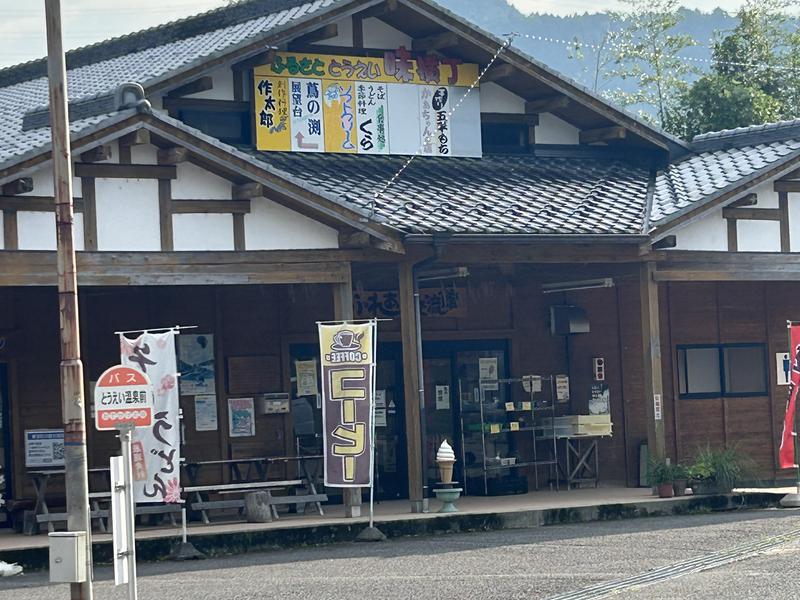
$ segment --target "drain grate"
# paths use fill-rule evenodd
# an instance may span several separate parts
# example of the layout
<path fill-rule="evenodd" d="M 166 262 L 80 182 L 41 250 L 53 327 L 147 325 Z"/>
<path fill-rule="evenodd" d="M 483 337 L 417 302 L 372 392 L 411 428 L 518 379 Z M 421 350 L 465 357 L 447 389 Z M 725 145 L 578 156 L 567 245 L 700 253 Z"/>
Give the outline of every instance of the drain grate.
<path fill-rule="evenodd" d="M 550 600 L 591 600 L 608 597 L 633 588 L 643 587 L 682 576 L 715 568 L 760 554 L 771 549 L 800 539 L 800 528 L 784 534 L 764 539 L 708 554 L 656 569 L 629 578 L 597 584 L 583 589 L 554 597 Z"/>

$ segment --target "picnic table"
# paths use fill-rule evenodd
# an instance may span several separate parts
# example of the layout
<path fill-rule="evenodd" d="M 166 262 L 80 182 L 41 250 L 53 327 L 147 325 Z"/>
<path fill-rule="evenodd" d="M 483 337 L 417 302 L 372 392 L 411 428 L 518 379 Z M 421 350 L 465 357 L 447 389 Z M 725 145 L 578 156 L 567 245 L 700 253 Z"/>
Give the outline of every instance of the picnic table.
<path fill-rule="evenodd" d="M 47 502 L 47 491 L 51 478 L 55 476 L 62 476 L 66 473 L 64 468 L 50 468 L 28 470 L 27 475 L 31 480 L 36 496 L 33 512 L 34 522 L 25 527 L 29 536 L 38 532 L 38 523 L 47 522 L 48 531 L 54 531 L 54 522 L 65 521 L 68 513 L 52 513 Z M 90 468 L 88 471 L 90 482 L 94 475 L 94 479 L 101 475 L 103 483 L 101 486 L 110 489 L 110 468 Z M 97 520 L 101 530 L 105 532 L 105 525 L 100 515 L 92 511 L 91 520 Z M 105 515 L 107 518 L 107 510 Z"/>

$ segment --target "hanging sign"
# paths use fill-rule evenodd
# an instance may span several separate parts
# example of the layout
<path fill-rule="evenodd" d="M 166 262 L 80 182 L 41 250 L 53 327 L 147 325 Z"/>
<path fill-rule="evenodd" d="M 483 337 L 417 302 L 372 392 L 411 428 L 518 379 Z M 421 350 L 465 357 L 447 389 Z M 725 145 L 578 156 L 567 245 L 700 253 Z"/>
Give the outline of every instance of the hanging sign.
<path fill-rule="evenodd" d="M 269 151 L 324 152 L 370 154 L 412 154 L 416 152 L 436 156 L 480 156 L 480 102 L 477 90 L 472 90 L 461 100 L 478 77 L 478 64 L 464 64 L 458 59 L 429 55 L 411 59 L 411 53 L 402 46 L 396 50 L 386 52 L 383 58 L 277 52 L 271 64 L 256 67 L 254 71 L 254 99 L 257 149 Z M 450 114 L 457 103 L 463 117 L 453 122 Z"/>
<path fill-rule="evenodd" d="M 131 367 L 117 365 L 106 370 L 97 381 L 94 389 L 95 419 L 95 425 L 98 430 L 113 430 L 124 424 L 131 424 L 135 427 L 147 427 L 151 425 L 153 420 L 154 392 L 149 377 L 144 373 Z"/>
<path fill-rule="evenodd" d="M 795 414 L 797 407 L 798 386 L 800 386 L 800 324 L 791 324 L 789 328 L 791 363 L 790 381 L 783 428 L 779 453 L 779 466 L 783 469 L 797 467 L 797 458 L 795 454 L 795 438 L 797 433 L 795 429 Z"/>
<path fill-rule="evenodd" d="M 374 354 L 375 322 L 363 323 L 319 324 L 322 383 L 324 446 L 324 485 L 334 487 L 365 487 L 371 485 L 373 432 L 372 419 L 374 400 Z"/>
<path fill-rule="evenodd" d="M 180 502 L 180 440 L 179 397 L 175 341 L 175 332 L 171 330 L 163 333 L 144 333 L 133 341 L 120 334 L 121 364 L 130 367 L 148 376 L 153 385 L 154 395 L 153 420 L 152 426 L 137 428 L 133 431 L 132 454 L 134 485 L 134 496 L 137 503 L 159 502 L 174 503 Z"/>

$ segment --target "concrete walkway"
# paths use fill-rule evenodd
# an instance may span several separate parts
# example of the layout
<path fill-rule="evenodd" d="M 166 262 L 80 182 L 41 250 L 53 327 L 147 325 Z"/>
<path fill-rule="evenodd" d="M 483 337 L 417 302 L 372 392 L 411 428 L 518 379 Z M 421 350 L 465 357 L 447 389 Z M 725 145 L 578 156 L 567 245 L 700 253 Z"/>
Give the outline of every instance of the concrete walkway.
<path fill-rule="evenodd" d="M 375 505 L 375 524 L 390 537 L 431 534 L 446 532 L 521 528 L 560 523 L 569 523 L 710 511 L 734 508 L 775 506 L 782 495 L 779 490 L 748 490 L 747 494 L 716 496 L 691 496 L 669 499 L 654 498 L 649 488 L 600 487 L 556 492 L 534 492 L 523 495 L 488 497 L 471 496 L 462 498 L 456 503 L 460 512 L 455 514 L 438 514 L 441 503 L 434 499 L 430 500 L 430 513 L 410 514 L 408 501 L 381 502 Z M 303 515 L 281 513 L 280 519 L 271 523 L 257 524 L 221 519 L 210 525 L 189 522 L 188 539 L 205 553 L 226 554 L 271 548 L 352 540 L 368 523 L 368 505 L 364 504 L 361 518 L 345 518 L 341 505 L 324 506 L 324 517 L 313 512 Z M 17 561 L 31 568 L 38 568 L 47 562 L 47 535 L 27 536 L 7 531 L 0 533 L 0 560 Z M 167 556 L 171 544 L 180 539 L 180 528 L 171 527 L 141 527 L 136 533 L 139 560 L 158 560 Z M 111 534 L 93 534 L 96 561 L 103 562 L 106 555 L 110 558 Z"/>

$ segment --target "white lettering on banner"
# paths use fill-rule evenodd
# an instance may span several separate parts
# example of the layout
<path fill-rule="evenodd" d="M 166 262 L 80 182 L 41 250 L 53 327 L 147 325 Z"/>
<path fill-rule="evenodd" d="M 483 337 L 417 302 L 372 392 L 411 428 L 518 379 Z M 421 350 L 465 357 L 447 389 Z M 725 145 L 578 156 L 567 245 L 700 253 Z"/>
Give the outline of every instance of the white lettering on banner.
<path fill-rule="evenodd" d="M 121 364 L 132 367 L 148 375 L 155 393 L 153 423 L 151 427 L 135 429 L 133 433 L 132 454 L 135 499 L 136 503 L 158 502 L 175 503 L 180 502 L 180 443 L 179 398 L 175 341 L 175 332 L 170 331 L 157 334 L 145 333 L 133 341 L 120 335 Z"/>

